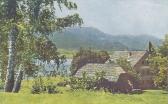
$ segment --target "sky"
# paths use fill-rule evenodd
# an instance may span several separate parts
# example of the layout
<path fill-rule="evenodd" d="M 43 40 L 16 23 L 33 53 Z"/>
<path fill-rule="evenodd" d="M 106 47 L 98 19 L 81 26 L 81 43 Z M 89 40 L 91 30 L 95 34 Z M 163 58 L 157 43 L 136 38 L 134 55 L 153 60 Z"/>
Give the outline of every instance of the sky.
<path fill-rule="evenodd" d="M 98 29 L 106 33 L 116 35 L 125 35 L 123 34 L 129 35 L 127 34 L 136 35 L 142 35 L 146 34 L 151 35 L 158 37 L 164 37 L 165 34 L 168 33 L 168 0 L 72 0 L 76 2 L 78 6 L 78 10 L 76 12 L 80 14 L 84 21 L 84 25 L 83 26 L 99 28 Z"/>

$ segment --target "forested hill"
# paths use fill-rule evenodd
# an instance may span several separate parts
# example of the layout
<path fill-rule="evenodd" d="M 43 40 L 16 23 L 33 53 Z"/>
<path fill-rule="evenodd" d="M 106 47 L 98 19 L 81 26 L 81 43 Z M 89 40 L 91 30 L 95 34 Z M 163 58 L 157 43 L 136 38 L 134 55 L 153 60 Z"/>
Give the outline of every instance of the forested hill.
<path fill-rule="evenodd" d="M 95 49 L 112 50 L 128 50 L 126 49 L 133 50 L 143 50 L 147 48 L 147 45 L 150 40 L 153 44 L 158 45 L 161 43 L 161 40 L 155 37 L 148 35 L 141 35 L 137 36 L 127 35 L 111 35 L 104 33 L 97 29 L 90 27 L 84 27 L 80 28 L 76 27 L 77 28 L 69 28 L 60 33 L 61 32 L 55 32 L 51 38 L 58 48 L 67 49 L 78 49 L 81 47 L 87 48 L 90 47 Z"/>

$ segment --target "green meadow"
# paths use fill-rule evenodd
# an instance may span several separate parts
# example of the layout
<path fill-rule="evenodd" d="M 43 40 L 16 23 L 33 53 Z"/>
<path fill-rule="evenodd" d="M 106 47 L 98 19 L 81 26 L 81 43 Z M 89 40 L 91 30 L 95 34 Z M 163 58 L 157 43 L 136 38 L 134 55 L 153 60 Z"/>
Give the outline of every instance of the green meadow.
<path fill-rule="evenodd" d="M 0 95 L 0 104 L 168 104 L 168 94 L 166 91 L 158 90 L 147 90 L 142 94 L 132 94 L 134 95 L 126 94 L 114 94 L 102 91 L 93 91 L 79 90 L 73 91 L 68 87 L 58 87 L 59 91 L 61 91 L 61 93 L 57 94 L 31 94 L 30 91 L 32 83 L 32 81 L 25 81 L 22 83 L 22 87 L 20 93 L 14 94 L 16 93 L 5 93 L 1 92 Z M 63 78 L 52 78 L 51 81 L 55 82 L 59 82 L 63 80 Z"/>
<path fill-rule="evenodd" d="M 158 90 L 147 90 L 149 91 L 145 91 L 145 93 L 140 95 L 130 95 L 118 94 L 114 94 L 106 93 L 102 91 L 98 92 L 83 91 L 67 92 L 63 92 L 63 94 L 51 94 L 53 95 L 45 94 L 36 95 L 30 94 L 26 94 L 22 93 L 16 94 L 0 93 L 0 104 L 167 104 L 168 102 L 168 95 L 166 92 Z"/>

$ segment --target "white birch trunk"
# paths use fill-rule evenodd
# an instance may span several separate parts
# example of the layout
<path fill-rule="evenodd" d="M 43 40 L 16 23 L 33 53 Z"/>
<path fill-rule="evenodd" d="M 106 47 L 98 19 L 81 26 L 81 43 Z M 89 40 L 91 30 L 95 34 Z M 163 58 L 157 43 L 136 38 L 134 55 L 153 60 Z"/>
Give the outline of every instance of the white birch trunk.
<path fill-rule="evenodd" d="M 9 32 L 8 41 L 8 52 L 9 50 L 8 56 L 8 60 L 7 71 L 5 83 L 5 87 L 4 88 L 5 92 L 12 92 L 13 87 L 14 83 L 14 66 L 15 68 L 14 63 L 15 63 L 14 60 L 15 46 L 16 37 L 17 33 L 18 32 L 16 27 L 14 26 L 11 30 L 10 34 Z"/>
<path fill-rule="evenodd" d="M 13 91 L 11 92 L 18 93 L 21 87 L 22 77 L 23 79 L 23 73 L 22 66 L 20 65 L 17 77 L 16 78 L 13 89 Z"/>

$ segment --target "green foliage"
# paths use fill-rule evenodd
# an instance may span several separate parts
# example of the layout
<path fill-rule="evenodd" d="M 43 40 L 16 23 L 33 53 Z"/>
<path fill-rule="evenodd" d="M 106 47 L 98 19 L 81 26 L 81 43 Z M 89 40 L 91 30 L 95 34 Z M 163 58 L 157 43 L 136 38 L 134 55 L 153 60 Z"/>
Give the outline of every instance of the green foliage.
<path fill-rule="evenodd" d="M 0 89 L 3 89 L 4 87 L 4 83 L 1 79 L 0 81 Z"/>
<path fill-rule="evenodd" d="M 72 77 L 71 76 L 70 81 L 69 83 L 73 91 L 74 90 L 78 90 L 76 89 L 80 90 L 78 89 L 87 90 L 102 90 L 100 89 L 106 90 L 106 89 L 110 91 L 112 90 L 110 89 L 105 85 L 103 85 L 104 81 L 107 81 L 104 77 L 106 73 L 103 71 L 99 72 L 96 72 L 95 77 L 89 77 L 86 72 L 83 72 L 82 74 L 82 78 Z"/>
<path fill-rule="evenodd" d="M 132 69 L 130 62 L 129 63 L 128 59 L 120 57 L 121 58 L 117 59 L 117 63 L 122 67 L 124 67 L 122 68 L 126 71 L 133 71 L 133 67 Z"/>
<path fill-rule="evenodd" d="M 82 78 L 71 77 L 70 80 L 70 85 L 73 91 L 74 90 L 80 89 L 85 90 L 91 90 L 92 89 L 93 90 L 95 86 L 96 88 L 95 84 L 95 80 L 87 76 L 86 72 L 83 72 L 83 74 Z"/>
<path fill-rule="evenodd" d="M 38 77 L 34 79 L 34 82 L 32 86 L 31 93 L 34 94 L 46 93 L 51 94 L 59 93 L 58 89 L 57 89 L 56 85 L 52 84 L 54 83 L 49 80 L 47 81 L 49 82 L 43 82 L 45 81 L 41 78 L 43 77 Z"/>
<path fill-rule="evenodd" d="M 74 14 L 63 17 L 56 16 L 57 6 L 61 11 L 63 7 L 68 9 L 66 10 L 75 10 L 77 9 L 77 5 L 75 3 L 68 0 L 1 0 L 0 3 L 0 40 L 3 40 L 0 42 L 1 50 L 0 55 L 1 63 L 0 61 L 1 67 L 1 75 L 3 82 L 5 79 L 8 61 L 8 57 L 7 56 L 8 52 L 8 48 L 7 44 L 8 38 L 9 33 L 14 26 L 18 30 L 18 34 L 14 37 L 17 40 L 13 42 L 17 45 L 13 48 L 17 51 L 13 52 L 15 56 L 14 59 L 15 68 L 17 69 L 19 65 L 21 65 L 22 64 L 25 68 L 27 73 L 30 70 L 32 73 L 32 70 L 36 69 L 36 67 L 32 61 L 33 61 L 33 59 L 39 58 L 45 60 L 53 59 L 58 60 L 58 56 L 55 45 L 50 42 L 49 40 L 45 41 L 41 39 L 41 37 L 45 37 L 45 39 L 48 39 L 47 36 L 56 31 L 61 31 L 62 29 L 76 25 L 81 25 L 83 22 L 81 18 L 80 18 L 78 14 Z M 36 44 L 39 43 L 39 45 Z M 41 50 L 36 50 L 39 49 Z"/>
<path fill-rule="evenodd" d="M 100 71 L 102 72 L 96 72 L 95 77 L 96 75 L 96 80 L 100 80 L 105 78 L 103 77 L 107 74 L 106 73 L 105 71 Z"/>
<path fill-rule="evenodd" d="M 162 56 L 167 57 L 168 57 L 168 35 L 165 35 L 165 38 L 162 44 L 159 48 L 159 54 L 160 52 Z"/>
<path fill-rule="evenodd" d="M 167 51 L 168 53 L 167 49 L 168 51 L 168 35 L 166 35 L 165 37 L 165 41 L 164 39 L 163 43 L 156 52 L 156 53 L 151 55 L 150 60 L 150 66 L 152 67 L 153 71 L 152 70 L 154 77 L 154 81 L 156 86 L 162 88 L 168 88 L 168 56 Z"/>
<path fill-rule="evenodd" d="M 121 57 L 118 59 L 117 58 L 117 63 L 128 73 L 134 77 L 134 80 L 138 81 L 141 77 L 140 78 L 140 74 L 139 74 L 132 68 L 131 63 L 128 61 L 129 60 Z"/>
<path fill-rule="evenodd" d="M 59 58 L 58 57 L 59 53 L 57 51 L 56 45 L 54 44 L 49 40 L 43 37 L 40 37 L 40 39 L 39 37 L 35 43 L 35 52 L 38 52 L 35 54 L 39 55 L 36 57 L 40 60 L 49 62 L 51 60 L 55 60 L 56 62 Z"/>
<path fill-rule="evenodd" d="M 110 58 L 109 54 L 105 51 L 98 51 L 100 52 L 93 51 L 90 49 L 86 49 L 80 48 L 79 52 L 77 52 L 75 56 L 73 58 L 71 66 L 71 73 L 74 74 L 75 74 L 76 71 L 80 68 L 88 63 L 104 63 Z"/>
<path fill-rule="evenodd" d="M 165 57 L 160 56 L 162 55 L 159 55 L 151 57 L 150 61 L 151 65 L 150 66 L 152 67 L 153 71 L 152 71 L 154 75 L 154 81 L 156 86 L 163 88 L 167 88 L 168 86 L 168 81 L 167 83 L 168 79 L 168 74 L 167 76 L 168 71 L 167 66 L 168 68 L 168 59 Z"/>

